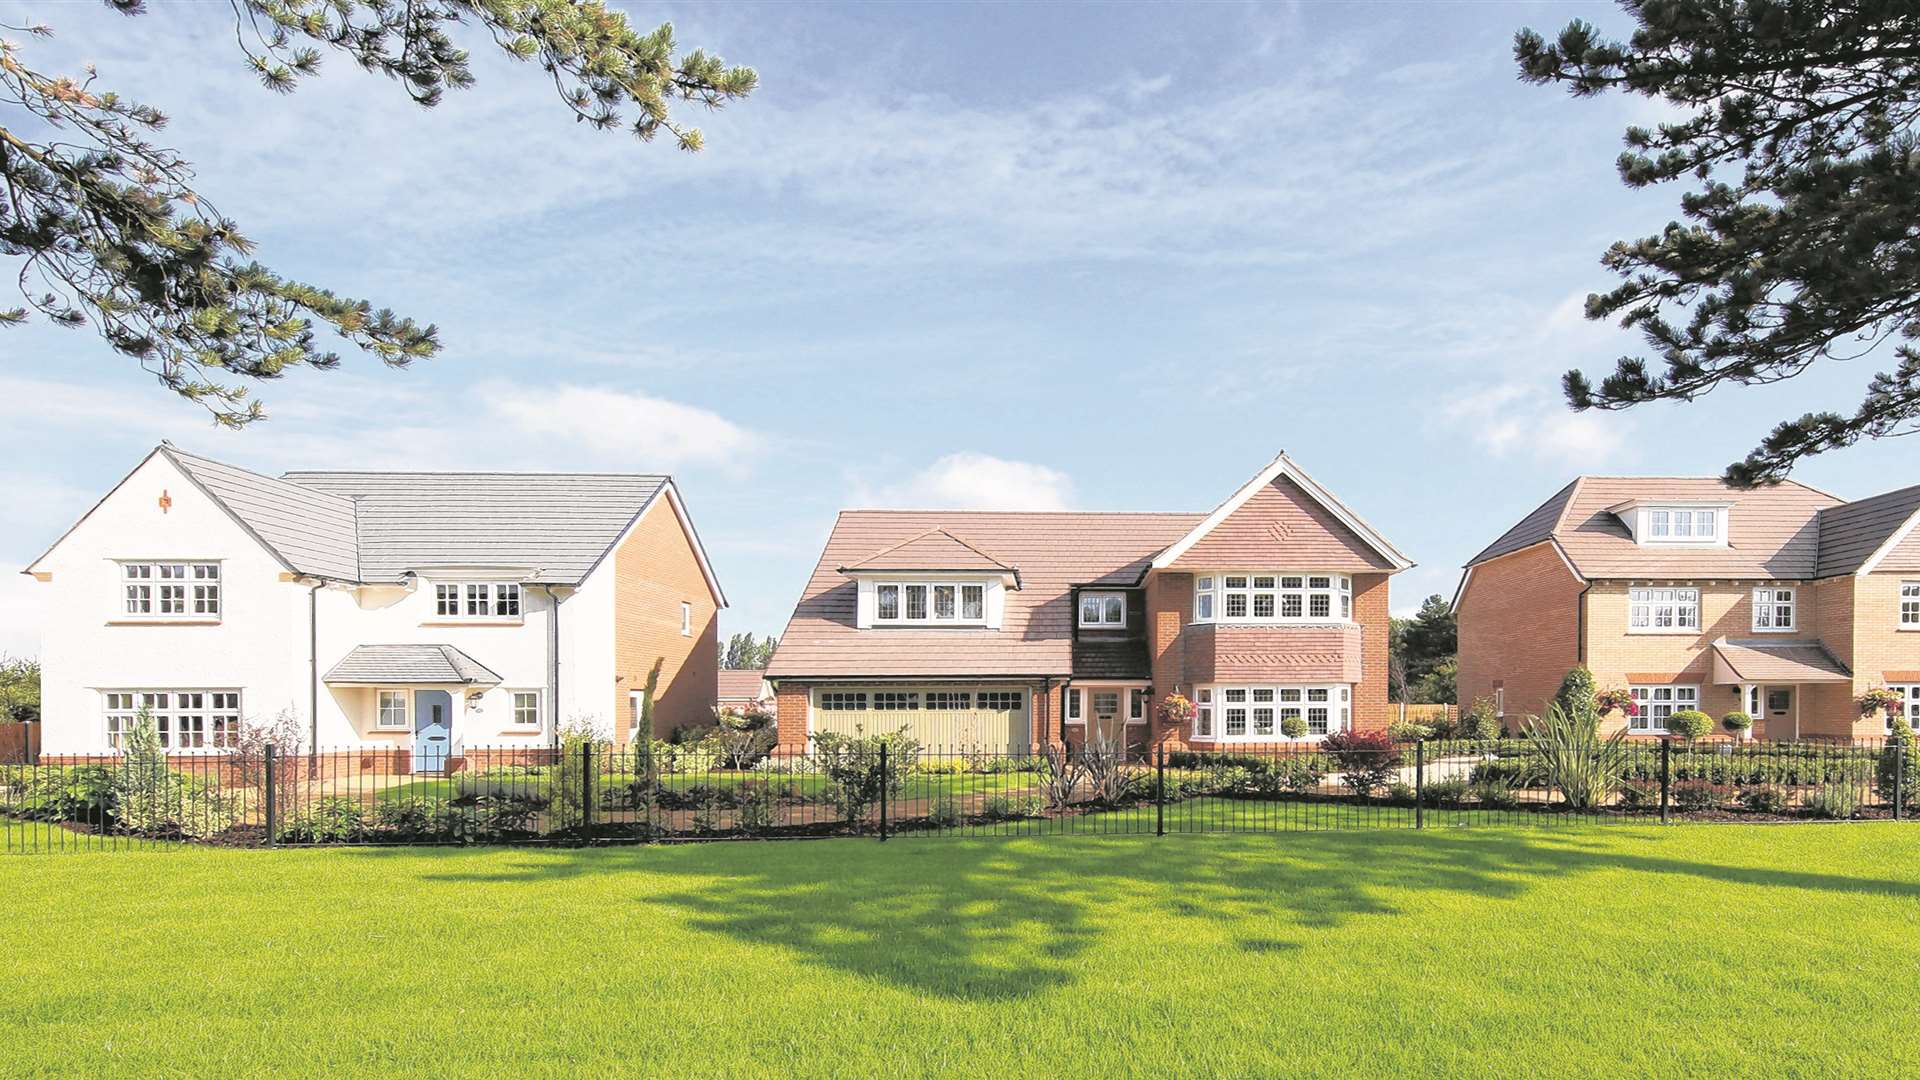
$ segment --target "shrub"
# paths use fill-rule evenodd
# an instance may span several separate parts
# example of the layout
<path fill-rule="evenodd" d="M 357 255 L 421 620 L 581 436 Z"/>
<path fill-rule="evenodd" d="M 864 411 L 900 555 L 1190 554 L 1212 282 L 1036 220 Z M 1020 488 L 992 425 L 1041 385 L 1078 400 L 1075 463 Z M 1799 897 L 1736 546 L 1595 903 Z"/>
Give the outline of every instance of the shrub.
<path fill-rule="evenodd" d="M 1416 792 L 1413 786 L 1404 782 L 1397 781 L 1389 785 L 1386 796 L 1386 801 L 1396 806 L 1412 806 L 1416 801 Z"/>
<path fill-rule="evenodd" d="M 1690 744 L 1705 736 L 1712 730 L 1713 724 L 1712 718 L 1704 712 L 1692 709 L 1674 711 L 1667 721 L 1667 731 Z"/>
<path fill-rule="evenodd" d="M 982 816 L 991 822 L 1039 817 L 1043 813 L 1044 805 L 1039 796 L 1017 796 L 995 795 L 984 800 L 981 809 Z"/>
<path fill-rule="evenodd" d="M 1461 806 L 1468 798 L 1469 782 L 1465 777 L 1452 777 L 1444 779 L 1429 781 L 1424 784 L 1422 793 L 1427 806 L 1449 808 Z"/>
<path fill-rule="evenodd" d="M 1482 781 L 1470 784 L 1468 790 L 1470 797 L 1484 807 L 1491 809 L 1513 809 L 1519 807 L 1519 798 L 1513 789 L 1497 782 Z"/>
<path fill-rule="evenodd" d="M 1536 758 L 1530 755 L 1525 757 L 1498 757 L 1477 763 L 1470 774 L 1469 781 L 1474 784 L 1497 783 L 1508 788 L 1531 787 L 1543 786 L 1546 782 L 1544 765 Z"/>
<path fill-rule="evenodd" d="M 813 757 L 827 780 L 826 796 L 847 822 L 864 819 L 881 798 L 897 796 L 918 760 L 921 745 L 902 728 L 889 735 L 846 734 L 822 732 L 813 734 Z M 881 777 L 880 758 L 882 745 L 887 746 L 888 764 L 885 777 Z"/>
<path fill-rule="evenodd" d="M 1711 809 L 1719 805 L 1722 800 L 1722 791 L 1711 783 L 1701 780 L 1689 780 L 1671 784 L 1670 799 L 1673 806 L 1684 811 L 1701 811 Z"/>
<path fill-rule="evenodd" d="M 1660 790 L 1658 784 L 1650 784 L 1640 779 L 1624 783 L 1620 789 L 1620 806 L 1629 809 L 1644 809 L 1657 807 L 1660 801 Z"/>
<path fill-rule="evenodd" d="M 108 823 L 112 793 L 111 771 L 105 766 L 20 766 L 0 766 L 0 812 L 23 819 L 83 823 L 103 827 Z"/>
<path fill-rule="evenodd" d="M 1583 666 L 1575 666 L 1564 678 L 1555 700 L 1549 707 L 1557 703 L 1567 719 L 1576 724 L 1597 728 L 1599 712 L 1596 683 L 1590 670 Z"/>
<path fill-rule="evenodd" d="M 1903 805 L 1915 801 L 1916 784 L 1920 782 L 1920 764 L 1915 761 L 1916 739 L 1912 729 L 1903 717 L 1895 717 L 1887 741 L 1880 751 L 1875 766 L 1875 789 L 1880 798 L 1891 805 L 1899 792 Z"/>
<path fill-rule="evenodd" d="M 1806 806 L 1817 816 L 1833 819 L 1844 819 L 1852 817 L 1859 808 L 1859 794 L 1851 785 L 1828 783 L 1820 786 L 1807 797 Z"/>
<path fill-rule="evenodd" d="M 767 831 L 774 825 L 780 791 L 773 785 L 762 782 L 744 782 L 738 786 L 738 803 L 735 826 L 742 832 L 755 833 Z"/>
<path fill-rule="evenodd" d="M 768 754 L 777 742 L 774 711 L 756 703 L 741 708 L 717 706 L 714 711 L 716 727 L 705 742 L 709 744 L 725 767 L 739 769 L 748 767 Z"/>
<path fill-rule="evenodd" d="M 372 820 L 373 830 L 384 838 L 397 839 L 423 839 L 433 835 L 445 826 L 444 820 L 435 813 L 435 807 L 430 802 L 415 800 L 390 800 L 376 805 Z"/>
<path fill-rule="evenodd" d="M 1492 702 L 1485 697 L 1475 701 L 1462 713 L 1457 732 L 1458 736 L 1465 739 L 1488 740 L 1499 738 L 1501 734 L 1499 719 Z"/>
<path fill-rule="evenodd" d="M 965 824 L 965 816 L 959 806 L 951 797 L 943 796 L 935 800 L 929 811 L 929 820 L 936 828 L 954 828 Z"/>
<path fill-rule="evenodd" d="M 1296 713 L 1289 713 L 1281 719 L 1280 726 L 1281 734 L 1290 739 L 1298 739 L 1304 737 L 1308 730 L 1305 719 Z"/>
<path fill-rule="evenodd" d="M 1777 814 L 1784 812 L 1787 808 L 1788 800 L 1784 790 L 1774 787 L 1751 787 L 1743 790 L 1739 796 L 1740 802 L 1747 810 L 1758 813 Z"/>
<path fill-rule="evenodd" d="M 1727 713 L 1721 718 L 1722 728 L 1737 737 L 1742 737 L 1753 727 L 1754 721 L 1751 715 L 1741 711 L 1732 711 Z"/>
<path fill-rule="evenodd" d="M 1624 741 L 1624 730 L 1602 741 L 1595 725 L 1586 718 L 1568 713 L 1558 702 L 1549 702 L 1541 718 L 1528 718 L 1526 736 L 1543 770 L 1546 781 L 1560 791 L 1568 806 L 1579 811 L 1604 805 L 1623 780 L 1629 753 Z"/>
<path fill-rule="evenodd" d="M 1432 726 L 1419 722 L 1407 720 L 1395 720 L 1389 724 L 1387 730 L 1388 738 L 1397 743 L 1412 743 L 1426 740 L 1433 737 L 1434 733 Z"/>
<path fill-rule="evenodd" d="M 1323 747 L 1341 775 L 1341 781 L 1356 797 L 1367 798 L 1392 780 L 1402 759 L 1401 753 L 1389 736 L 1368 732 L 1339 732 L 1325 737 Z"/>
<path fill-rule="evenodd" d="M 366 815 L 363 807 L 353 799 L 336 796 L 329 796 L 318 799 L 295 815 L 293 819 L 282 826 L 279 839 L 289 843 L 338 843 L 361 839 L 364 833 Z"/>
<path fill-rule="evenodd" d="M 206 839 L 229 830 L 239 818 L 241 797 L 225 795 L 207 782 L 175 772 L 169 767 L 151 716 L 143 709 L 127 734 L 120 763 L 107 769 L 109 812 L 120 829 L 149 836 L 179 836 L 189 839 Z"/>

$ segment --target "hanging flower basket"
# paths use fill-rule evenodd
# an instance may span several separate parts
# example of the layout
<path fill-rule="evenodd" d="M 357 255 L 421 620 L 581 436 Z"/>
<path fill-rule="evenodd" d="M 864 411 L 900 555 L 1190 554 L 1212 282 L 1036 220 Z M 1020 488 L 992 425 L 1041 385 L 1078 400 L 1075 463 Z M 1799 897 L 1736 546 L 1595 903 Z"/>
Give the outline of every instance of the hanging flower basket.
<path fill-rule="evenodd" d="M 1904 708 L 1905 700 L 1901 694 L 1886 687 L 1876 687 L 1865 692 L 1856 701 L 1860 715 L 1864 717 L 1879 711 L 1884 711 L 1891 715 Z"/>
<path fill-rule="evenodd" d="M 1622 688 L 1596 692 L 1595 701 L 1598 711 L 1603 715 L 1608 712 L 1618 710 L 1629 719 L 1638 715 L 1640 709 L 1628 690 Z"/>
<path fill-rule="evenodd" d="M 1189 699 L 1179 693 L 1172 693 L 1163 698 L 1158 707 L 1159 716 L 1165 725 L 1175 727 L 1183 727 L 1192 722 L 1196 714 L 1196 707 Z"/>

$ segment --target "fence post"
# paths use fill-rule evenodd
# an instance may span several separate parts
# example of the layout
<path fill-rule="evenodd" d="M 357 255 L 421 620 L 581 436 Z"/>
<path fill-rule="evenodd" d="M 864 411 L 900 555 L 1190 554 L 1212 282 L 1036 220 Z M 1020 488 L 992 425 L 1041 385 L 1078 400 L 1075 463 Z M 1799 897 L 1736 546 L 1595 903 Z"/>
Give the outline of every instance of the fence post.
<path fill-rule="evenodd" d="M 1163 742 L 1157 748 L 1155 801 L 1156 799 L 1156 836 L 1164 836 L 1165 784 L 1165 746 Z"/>
<path fill-rule="evenodd" d="M 594 756 L 595 743 L 590 738 L 583 741 L 581 752 L 582 756 L 581 797 L 582 829 L 583 843 L 590 834 L 593 823 L 593 802 L 592 779 L 596 762 Z"/>
<path fill-rule="evenodd" d="M 264 750 L 264 770 L 266 847 L 275 847 L 278 822 L 277 818 L 276 747 L 269 743 Z"/>
<path fill-rule="evenodd" d="M 1669 814 L 1671 783 L 1671 770 L 1670 761 L 1671 739 L 1663 737 L 1661 741 L 1660 810 L 1660 819 L 1662 824 L 1669 824 Z"/>
<path fill-rule="evenodd" d="M 1416 829 L 1424 829 L 1424 751 L 1425 739 L 1416 739 L 1416 775 L 1415 779 L 1416 805 Z"/>
<path fill-rule="evenodd" d="M 1901 820 L 1903 816 L 1905 765 L 1904 757 L 1905 751 L 1905 742 L 1895 741 L 1895 762 L 1893 800 L 1893 816 L 1896 821 Z"/>
<path fill-rule="evenodd" d="M 888 768 L 888 743 L 881 740 L 879 763 L 879 841 L 883 843 L 888 839 L 888 803 L 890 799 L 890 790 Z"/>

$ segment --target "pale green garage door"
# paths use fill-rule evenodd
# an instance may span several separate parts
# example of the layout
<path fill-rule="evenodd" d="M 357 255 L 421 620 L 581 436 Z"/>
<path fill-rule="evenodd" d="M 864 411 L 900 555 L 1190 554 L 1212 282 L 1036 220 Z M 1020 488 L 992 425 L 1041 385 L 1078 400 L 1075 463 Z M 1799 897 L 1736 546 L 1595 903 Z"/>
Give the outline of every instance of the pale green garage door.
<path fill-rule="evenodd" d="M 985 748 L 996 752 L 1023 751 L 1032 743 L 1029 721 L 1030 691 L 1021 687 L 822 687 L 813 692 L 812 731 L 854 734 L 890 733 L 903 728 L 928 749 Z"/>

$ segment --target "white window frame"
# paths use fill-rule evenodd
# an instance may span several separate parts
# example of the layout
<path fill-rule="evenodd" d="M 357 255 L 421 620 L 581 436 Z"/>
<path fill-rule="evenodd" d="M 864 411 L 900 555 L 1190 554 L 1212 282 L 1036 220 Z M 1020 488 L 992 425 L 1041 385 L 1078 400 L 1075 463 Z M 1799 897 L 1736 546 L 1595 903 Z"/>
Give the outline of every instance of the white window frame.
<path fill-rule="evenodd" d="M 523 623 L 526 609 L 526 591 L 521 582 L 492 580 L 434 582 L 434 622 L 513 624 Z M 451 600 L 453 611 L 447 611 Z"/>
<path fill-rule="evenodd" d="M 1920 631 L 1920 581 L 1904 580 L 1900 586 L 1897 626 L 1900 630 Z"/>
<path fill-rule="evenodd" d="M 1631 586 L 1628 591 L 1628 611 L 1627 634 L 1699 634 L 1701 630 L 1701 590 L 1695 586 Z"/>
<path fill-rule="evenodd" d="M 1905 706 L 1901 711 L 1911 728 L 1920 731 L 1920 683 L 1890 683 L 1887 688 L 1901 695 Z M 1886 710 L 1885 723 L 1887 735 L 1891 735 L 1896 714 L 1893 710 Z"/>
<path fill-rule="evenodd" d="M 375 729 L 383 731 L 405 731 L 411 729 L 411 691 L 403 689 L 399 690 L 380 689 L 376 691 L 375 710 Z M 389 723 L 389 717 L 393 713 L 388 707 L 390 697 L 398 700 L 398 723 Z"/>
<path fill-rule="evenodd" d="M 509 713 L 509 727 L 524 730 L 539 730 L 544 724 L 544 692 L 538 688 L 519 688 L 508 691 L 507 702 Z M 522 719 L 522 698 L 531 698 L 532 720 Z"/>
<path fill-rule="evenodd" d="M 1675 712 L 1689 709 L 1700 710 L 1701 688 L 1698 684 L 1640 684 L 1629 687 L 1630 695 L 1637 707 L 1635 716 L 1628 718 L 1628 733 L 1638 735 L 1665 735 L 1669 733 L 1665 721 Z"/>
<path fill-rule="evenodd" d="M 1084 723 L 1084 719 L 1081 696 L 1082 690 L 1078 688 L 1068 688 L 1064 693 L 1065 702 L 1064 709 L 1065 714 L 1064 719 L 1067 724 L 1079 724 Z"/>
<path fill-rule="evenodd" d="M 1198 573 L 1194 579 L 1193 622 L 1203 624 L 1270 625 L 1351 625 L 1353 621 L 1352 575 L 1315 571 L 1233 570 Z M 1242 614 L 1230 614 L 1236 605 Z"/>
<path fill-rule="evenodd" d="M 1798 627 L 1797 604 L 1798 588 L 1793 586 L 1764 586 L 1755 588 L 1752 593 L 1752 630 L 1757 633 L 1794 633 Z"/>
<path fill-rule="evenodd" d="M 1079 594 L 1078 624 L 1081 629 L 1124 630 L 1127 624 L 1126 609 L 1126 593 L 1113 591 L 1084 591 Z M 1094 618 L 1090 621 L 1087 616 L 1090 603 L 1094 610 Z M 1109 618 L 1117 608 L 1117 618 Z"/>
<path fill-rule="evenodd" d="M 682 636 L 692 637 L 692 604 L 684 601 L 681 604 L 681 623 L 680 632 Z"/>
<path fill-rule="evenodd" d="M 1673 544 L 1714 545 L 1720 543 L 1723 533 L 1721 508 L 1688 504 L 1673 504 L 1645 507 L 1646 532 L 1641 542 L 1649 544 Z"/>
<path fill-rule="evenodd" d="M 1192 727 L 1192 741 L 1212 745 L 1237 744 L 1266 744 L 1321 741 L 1331 734 L 1352 730 L 1352 684 L 1235 683 L 1202 685 L 1195 688 L 1195 716 Z M 1282 724 L 1289 714 L 1296 714 L 1309 725 L 1307 733 L 1298 739 L 1291 739 L 1282 732 Z M 1230 725 L 1237 722 L 1242 730 L 1231 733 Z"/>
<path fill-rule="evenodd" d="M 124 749 L 124 738 L 142 709 L 148 710 L 154 721 L 162 750 L 169 754 L 226 753 L 236 744 L 242 717 L 242 692 L 236 688 L 118 688 L 101 692 L 103 730 L 109 750 L 118 753 Z"/>
<path fill-rule="evenodd" d="M 1147 713 L 1146 706 L 1148 693 L 1145 688 L 1134 687 L 1128 690 L 1128 705 L 1127 722 L 1131 724 L 1144 724 L 1147 720 Z"/>
<path fill-rule="evenodd" d="M 158 559 L 116 560 L 119 597 L 113 622 L 188 623 L 218 623 L 224 616 L 222 560 L 202 559 Z"/>
<path fill-rule="evenodd" d="M 874 626 L 952 627 L 976 627 L 986 625 L 988 588 L 986 581 L 963 579 L 899 579 L 874 582 Z M 886 590 L 894 590 L 894 614 L 890 617 L 885 612 Z M 949 593 L 946 618 L 938 616 L 941 592 Z M 909 617 L 910 602 L 917 594 L 922 616 Z M 977 602 L 977 615 L 968 613 Z"/>

